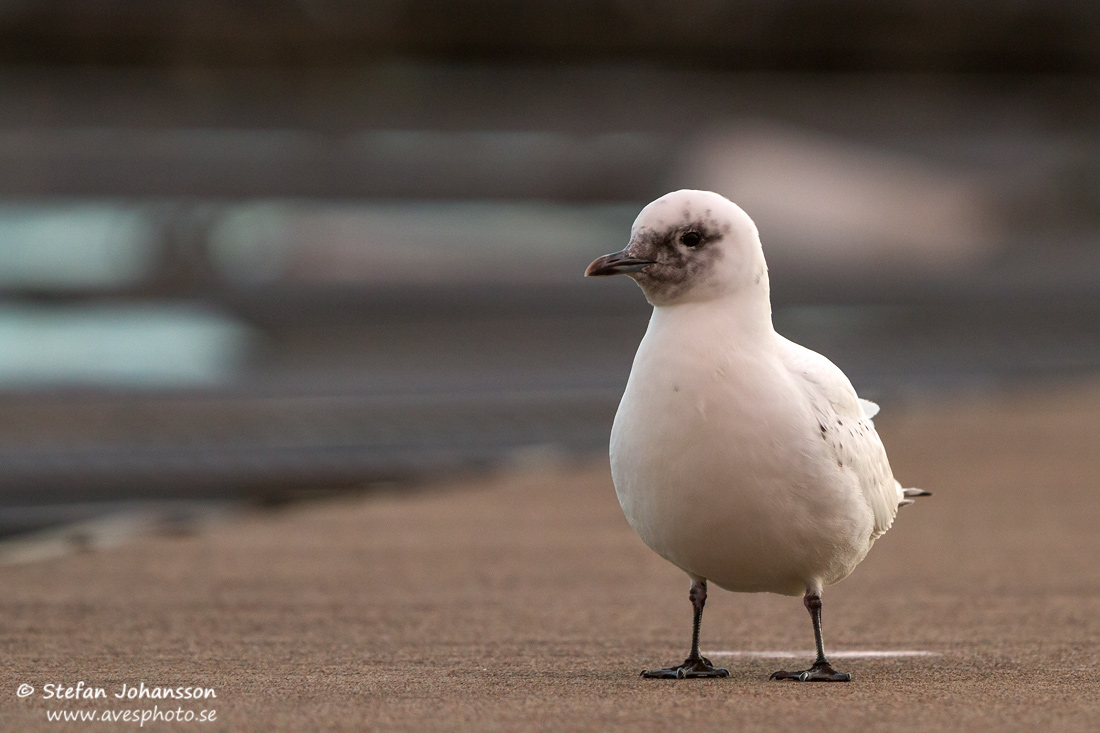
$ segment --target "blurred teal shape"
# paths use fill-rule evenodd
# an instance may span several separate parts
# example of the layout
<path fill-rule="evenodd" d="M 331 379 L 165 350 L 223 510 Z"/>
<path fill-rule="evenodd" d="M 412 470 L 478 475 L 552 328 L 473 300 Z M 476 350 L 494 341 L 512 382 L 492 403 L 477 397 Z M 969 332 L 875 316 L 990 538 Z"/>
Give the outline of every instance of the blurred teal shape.
<path fill-rule="evenodd" d="M 227 210 L 211 231 L 208 249 L 212 264 L 219 272 L 234 281 L 254 283 L 275 281 L 283 276 L 291 255 L 292 245 L 289 232 L 292 207 L 284 203 L 260 202 L 233 207 Z"/>
<path fill-rule="evenodd" d="M 155 265 L 155 228 L 149 216 L 136 207 L 95 204 L 72 204 L 42 205 L 2 204 L 0 208 L 0 287 L 67 289 L 89 289 L 132 284 L 146 278 Z"/>
<path fill-rule="evenodd" d="M 134 305 L 52 306 L 0 305 L 0 388 L 67 386 L 158 388 L 176 386 L 212 386 L 228 381 L 242 364 L 252 338 L 248 327 L 207 309 L 175 305 Z"/>

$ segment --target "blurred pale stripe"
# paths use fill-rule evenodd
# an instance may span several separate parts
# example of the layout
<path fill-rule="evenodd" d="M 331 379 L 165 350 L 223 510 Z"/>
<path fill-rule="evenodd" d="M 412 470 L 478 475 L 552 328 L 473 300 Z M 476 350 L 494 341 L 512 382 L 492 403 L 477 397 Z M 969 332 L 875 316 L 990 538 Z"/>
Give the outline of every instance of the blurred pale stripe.
<path fill-rule="evenodd" d="M 588 262 L 597 255 L 624 247 L 639 204 L 573 205 L 549 203 L 473 202 L 418 202 L 351 204 L 277 201 L 232 207 L 213 229 L 210 248 L 216 266 L 231 279 L 361 283 L 365 284 L 546 283 L 579 281 Z"/>
<path fill-rule="evenodd" d="M 239 369 L 251 337 L 246 326 L 205 309 L 170 305 L 131 306 L 43 307 L 5 305 L 0 308 L 0 386 L 90 385 L 136 387 L 200 386 L 225 382 Z"/>
<path fill-rule="evenodd" d="M 138 282 L 149 275 L 154 263 L 153 237 L 154 231 L 149 217 L 135 206 L 109 206 L 100 204 L 42 205 L 0 204 L 0 287 L 27 287 L 77 289 L 116 286 Z"/>

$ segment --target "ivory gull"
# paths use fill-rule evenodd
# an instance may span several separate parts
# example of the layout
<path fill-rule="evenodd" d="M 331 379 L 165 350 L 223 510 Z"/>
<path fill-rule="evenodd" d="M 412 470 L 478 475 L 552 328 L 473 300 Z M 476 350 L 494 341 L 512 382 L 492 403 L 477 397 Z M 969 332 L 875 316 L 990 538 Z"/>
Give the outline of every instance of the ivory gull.
<path fill-rule="evenodd" d="M 825 655 L 821 629 L 822 589 L 847 577 L 892 524 L 899 507 L 928 492 L 904 488 L 894 479 L 885 450 L 872 422 L 878 406 L 859 398 L 845 374 L 825 357 L 783 338 L 773 328 L 768 272 L 755 223 L 736 204 L 713 192 L 682 190 L 665 195 L 643 208 L 633 225 L 629 243 L 624 250 L 598 258 L 586 269 L 586 276 L 629 275 L 655 309 L 639 348 L 611 431 L 610 456 L 615 490 L 628 522 L 650 548 L 688 574 L 694 615 L 691 652 L 679 666 L 643 671 L 645 678 L 728 677 L 699 653 L 699 631 L 709 581 L 730 591 L 803 595 L 814 626 L 817 658 L 809 670 L 775 672 L 771 678 L 804 681 L 850 681 L 851 675 L 834 670 Z"/>

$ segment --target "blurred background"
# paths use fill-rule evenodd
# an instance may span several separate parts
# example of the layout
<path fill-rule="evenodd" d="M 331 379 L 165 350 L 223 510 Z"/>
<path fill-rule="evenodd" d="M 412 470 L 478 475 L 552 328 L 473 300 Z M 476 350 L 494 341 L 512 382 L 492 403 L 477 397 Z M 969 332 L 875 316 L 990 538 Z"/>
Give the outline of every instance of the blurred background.
<path fill-rule="evenodd" d="M 1079 0 L 956 1 L 474 0 L 270 0 L 11 0 L 0 4 L 0 534 L 8 538 L 61 526 L 73 541 L 140 525 L 183 531 L 243 506 L 280 503 L 350 488 L 387 486 L 441 473 L 600 454 L 650 308 L 630 281 L 583 281 L 589 260 L 624 246 L 633 217 L 645 203 L 676 187 L 710 188 L 738 201 L 758 222 L 770 263 L 779 331 L 833 358 L 866 397 L 899 402 L 1086 379 L 1100 370 L 1100 6 Z"/>

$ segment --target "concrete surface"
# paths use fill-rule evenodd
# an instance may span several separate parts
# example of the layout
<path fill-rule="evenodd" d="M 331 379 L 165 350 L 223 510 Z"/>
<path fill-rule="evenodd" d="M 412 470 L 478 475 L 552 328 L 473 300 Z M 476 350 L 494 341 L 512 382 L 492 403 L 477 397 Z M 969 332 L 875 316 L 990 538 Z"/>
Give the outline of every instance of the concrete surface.
<path fill-rule="evenodd" d="M 144 538 L 119 548 L 0 568 L 0 728 L 19 731 L 136 729 L 136 723 L 67 724 L 47 721 L 47 710 L 217 709 L 216 722 L 145 724 L 155 730 L 664 730 L 688 728 L 750 730 L 1096 730 L 1100 725 L 1100 394 L 1096 387 L 956 401 L 934 406 L 885 405 L 878 422 L 903 482 L 935 491 L 935 496 L 903 511 L 896 525 L 853 576 L 825 594 L 825 640 L 832 651 L 928 651 L 934 656 L 837 659 L 837 666 L 855 675 L 851 684 L 814 685 L 768 682 L 769 672 L 800 660 L 721 656 L 732 673 L 729 680 L 652 681 L 637 677 L 641 668 L 681 660 L 691 632 L 686 578 L 643 546 L 622 519 L 603 459 L 582 467 L 544 466 L 398 493 L 376 494 L 252 517 L 193 536 Z M 703 623 L 704 651 L 804 651 L 808 663 L 813 640 L 809 620 L 799 599 L 712 591 Z M 43 685 L 78 683 L 113 692 L 122 685 L 213 687 L 214 700 L 43 700 Z M 16 697 L 21 683 L 36 687 L 29 698 Z"/>

